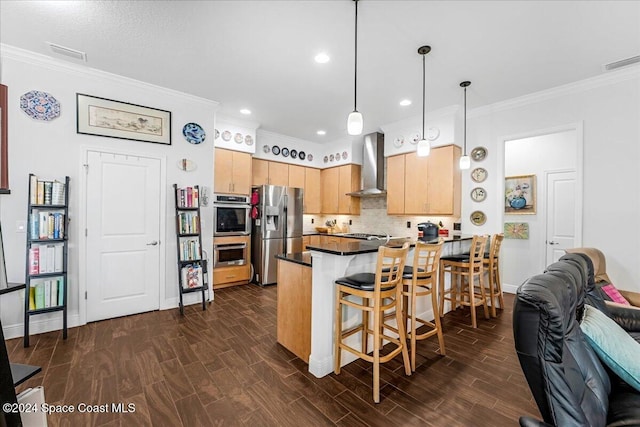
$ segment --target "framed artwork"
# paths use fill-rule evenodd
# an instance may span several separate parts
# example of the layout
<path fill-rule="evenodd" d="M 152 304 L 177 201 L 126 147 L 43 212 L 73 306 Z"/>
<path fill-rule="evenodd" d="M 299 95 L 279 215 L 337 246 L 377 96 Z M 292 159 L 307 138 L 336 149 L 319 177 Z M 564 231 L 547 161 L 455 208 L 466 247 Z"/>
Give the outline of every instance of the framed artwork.
<path fill-rule="evenodd" d="M 536 184 L 535 175 L 521 175 L 515 176 L 505 177 L 505 214 L 536 214 Z"/>
<path fill-rule="evenodd" d="M 9 193 L 8 170 L 8 87 L 0 84 L 0 194 L 5 193 Z"/>
<path fill-rule="evenodd" d="M 529 227 L 528 223 L 512 222 L 514 223 L 504 223 L 504 235 L 505 239 L 529 239 Z"/>
<path fill-rule="evenodd" d="M 140 141 L 160 144 L 171 145 L 171 112 L 153 108 L 77 93 L 77 133 Z"/>

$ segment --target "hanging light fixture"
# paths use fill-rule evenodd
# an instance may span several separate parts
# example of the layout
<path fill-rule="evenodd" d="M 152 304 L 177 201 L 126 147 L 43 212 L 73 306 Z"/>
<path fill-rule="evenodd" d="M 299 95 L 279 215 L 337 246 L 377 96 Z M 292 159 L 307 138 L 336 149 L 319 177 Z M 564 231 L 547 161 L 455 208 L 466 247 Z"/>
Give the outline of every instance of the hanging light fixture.
<path fill-rule="evenodd" d="M 358 4 L 358 0 L 354 0 L 355 4 L 355 52 L 354 56 L 355 60 L 354 75 L 354 110 L 349 114 L 347 122 L 347 129 L 349 135 L 360 135 L 363 130 L 363 117 L 361 113 L 357 111 L 357 40 L 357 26 Z"/>
<path fill-rule="evenodd" d="M 431 46 L 422 46 L 418 49 L 418 53 L 422 56 L 423 85 L 422 96 L 422 138 L 418 141 L 417 146 L 417 156 L 422 157 L 427 157 L 430 153 L 430 143 L 427 139 L 425 133 L 425 117 L 426 113 L 425 108 L 425 57 L 431 50 Z"/>
<path fill-rule="evenodd" d="M 467 139 L 467 95 L 466 97 L 467 88 L 472 83 L 469 81 L 464 81 L 460 83 L 460 86 L 464 88 L 464 128 L 463 151 L 463 155 L 459 161 L 459 166 L 461 170 L 469 169 L 471 165 L 471 161 L 470 156 L 467 155 L 466 141 Z"/>

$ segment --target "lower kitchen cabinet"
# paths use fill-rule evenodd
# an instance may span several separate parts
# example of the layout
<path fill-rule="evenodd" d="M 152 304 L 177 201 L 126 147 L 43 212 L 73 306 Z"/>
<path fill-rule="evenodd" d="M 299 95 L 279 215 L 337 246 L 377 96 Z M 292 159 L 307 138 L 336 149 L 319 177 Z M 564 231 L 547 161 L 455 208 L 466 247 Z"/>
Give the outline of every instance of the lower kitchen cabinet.
<path fill-rule="evenodd" d="M 461 175 L 458 164 L 461 153 L 460 147 L 453 145 L 449 145 L 441 147 L 432 148 L 429 157 L 419 157 L 413 152 L 387 158 L 387 210 L 388 214 L 459 216 L 461 199 Z"/>
<path fill-rule="evenodd" d="M 251 267 L 248 254 L 251 254 L 250 241 L 250 236 L 225 236 L 223 237 L 214 237 L 214 250 L 213 289 L 219 289 L 232 286 L 248 284 L 251 279 Z M 246 244 L 246 249 L 244 250 L 245 258 L 245 265 L 232 265 L 215 267 L 216 263 L 216 251 L 215 244 L 223 245 Z"/>
<path fill-rule="evenodd" d="M 277 341 L 305 362 L 308 363 L 311 349 L 311 297 L 312 271 L 311 267 L 283 260 L 278 260 L 277 281 L 278 285 L 277 300 Z"/>

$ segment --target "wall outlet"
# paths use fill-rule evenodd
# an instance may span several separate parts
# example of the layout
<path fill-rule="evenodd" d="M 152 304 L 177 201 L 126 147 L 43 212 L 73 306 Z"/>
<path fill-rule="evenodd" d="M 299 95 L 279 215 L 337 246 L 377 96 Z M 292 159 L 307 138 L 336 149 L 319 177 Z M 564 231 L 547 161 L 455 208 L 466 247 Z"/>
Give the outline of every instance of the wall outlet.
<path fill-rule="evenodd" d="M 26 231 L 26 221 L 24 220 L 20 220 L 16 221 L 16 232 L 19 233 L 25 233 Z"/>
<path fill-rule="evenodd" d="M 411 221 L 407 221 L 406 224 L 407 228 L 411 228 Z"/>
<path fill-rule="evenodd" d="M 314 218 L 311 218 L 311 224 L 314 224 Z"/>
<path fill-rule="evenodd" d="M 352 221 L 353 220 L 349 219 L 349 225 L 352 225 Z"/>

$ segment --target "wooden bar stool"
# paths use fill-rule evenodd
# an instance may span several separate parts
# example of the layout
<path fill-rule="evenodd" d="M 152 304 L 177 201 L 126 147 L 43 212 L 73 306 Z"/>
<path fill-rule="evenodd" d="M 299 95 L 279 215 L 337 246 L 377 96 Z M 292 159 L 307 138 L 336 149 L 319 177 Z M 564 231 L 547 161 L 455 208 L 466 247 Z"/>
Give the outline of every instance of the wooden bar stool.
<path fill-rule="evenodd" d="M 412 371 L 416 370 L 416 341 L 425 339 L 437 334 L 439 342 L 441 355 L 445 355 L 445 347 L 438 307 L 436 292 L 438 268 L 442 249 L 442 240 L 437 244 L 429 244 L 419 241 L 415 244 L 415 250 L 413 258 L 413 266 L 405 266 L 403 277 L 403 314 L 405 325 L 409 316 L 408 310 L 410 306 L 410 324 L 407 330 L 407 337 L 410 341 L 411 353 L 410 357 Z M 417 318 L 416 305 L 418 297 L 430 295 L 434 318 L 433 322 Z M 428 327 L 428 331 L 421 334 L 417 333 L 418 323 Z"/>
<path fill-rule="evenodd" d="M 402 353 L 406 374 L 411 376 L 411 370 L 406 343 L 406 334 L 400 304 L 402 293 L 401 283 L 405 262 L 409 247 L 409 243 L 405 243 L 401 248 L 392 248 L 381 245 L 378 250 L 376 273 L 361 273 L 337 279 L 336 299 L 334 373 L 339 375 L 341 367 L 341 354 L 343 349 L 363 359 L 373 363 L 373 398 L 375 403 L 379 403 L 380 399 L 379 372 L 380 364 L 393 359 L 397 354 Z M 342 330 L 342 320 L 343 306 L 355 308 L 362 311 L 362 323 L 347 330 Z M 345 343 L 344 339 L 359 332 L 362 332 L 361 350 L 352 347 Z M 385 323 L 385 312 L 394 309 L 397 328 Z M 380 355 L 383 340 L 388 341 L 396 346 L 391 352 L 384 356 Z M 373 354 L 369 355 L 367 349 L 368 335 L 373 335 Z M 392 337 L 384 333 L 385 328 L 397 334 L 398 338 Z M 373 319 L 373 324 L 369 327 L 370 313 Z M 361 301 L 354 301 L 353 297 L 359 297 Z"/>
<path fill-rule="evenodd" d="M 439 290 L 440 296 L 440 316 L 444 317 L 444 301 L 451 301 L 452 311 L 459 305 L 469 306 L 471 311 L 472 327 L 477 328 L 476 313 L 476 307 L 482 305 L 484 309 L 485 318 L 490 319 L 484 283 L 484 252 L 488 236 L 474 235 L 469 254 L 464 254 L 441 257 L 440 262 Z M 451 286 L 449 290 L 444 290 L 444 277 L 446 272 L 450 272 L 451 280 Z M 474 285 L 476 277 L 479 281 L 478 286 Z"/>
<path fill-rule="evenodd" d="M 492 236 L 489 254 L 485 256 L 483 261 L 485 270 L 488 274 L 488 282 L 489 300 L 491 304 L 491 313 L 492 317 L 496 317 L 496 307 L 498 304 L 501 309 L 504 309 L 504 302 L 499 271 L 499 255 L 502 242 L 504 238 L 504 234 L 500 233 Z"/>

